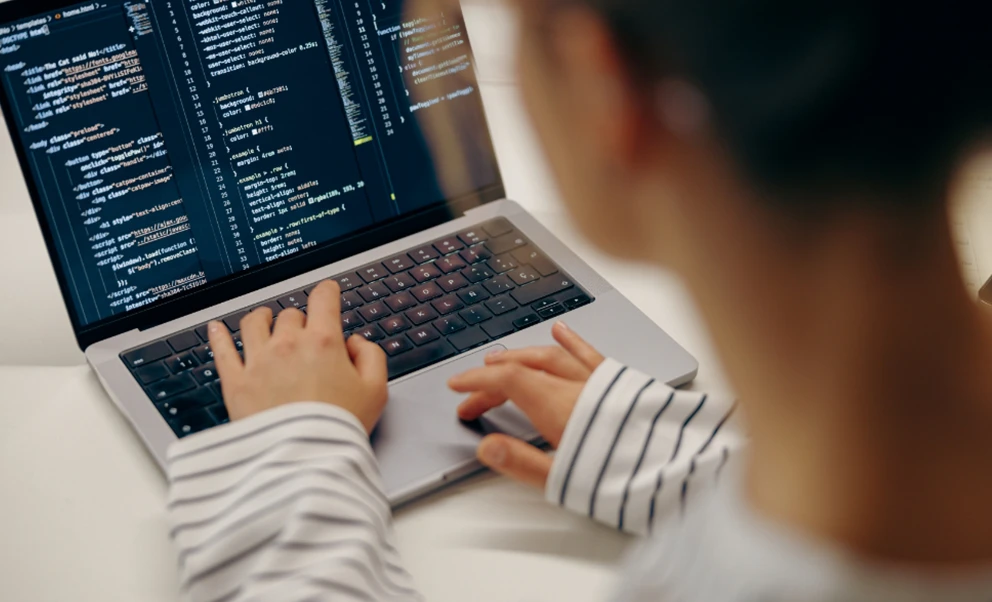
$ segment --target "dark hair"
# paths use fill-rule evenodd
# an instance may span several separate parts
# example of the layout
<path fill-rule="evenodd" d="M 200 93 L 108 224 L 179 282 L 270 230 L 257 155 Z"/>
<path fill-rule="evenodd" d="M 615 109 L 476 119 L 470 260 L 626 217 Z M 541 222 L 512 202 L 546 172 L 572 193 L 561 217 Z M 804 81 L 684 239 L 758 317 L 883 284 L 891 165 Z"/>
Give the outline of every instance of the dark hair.
<path fill-rule="evenodd" d="M 717 129 L 757 186 L 787 201 L 810 203 L 851 195 L 863 200 L 867 195 L 898 202 L 901 206 L 922 205 L 941 199 L 962 156 L 992 124 L 992 26 L 985 1 L 915 3 L 857 0 L 814 2 L 787 0 L 581 0 L 605 15 L 635 66 L 652 77 L 681 76 L 699 86 L 711 104 Z"/>

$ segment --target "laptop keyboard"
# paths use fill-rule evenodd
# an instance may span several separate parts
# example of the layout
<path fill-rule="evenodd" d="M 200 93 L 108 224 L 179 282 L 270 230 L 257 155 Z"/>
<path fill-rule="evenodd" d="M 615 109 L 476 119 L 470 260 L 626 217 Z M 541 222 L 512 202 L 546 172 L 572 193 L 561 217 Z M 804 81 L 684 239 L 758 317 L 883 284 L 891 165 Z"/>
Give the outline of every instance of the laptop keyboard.
<path fill-rule="evenodd" d="M 593 298 L 505 219 L 499 218 L 335 278 L 342 288 L 342 326 L 347 336 L 361 336 L 380 345 L 387 354 L 390 381 L 594 302 Z M 178 437 L 183 437 L 229 421 L 207 336 L 207 324 L 203 325 L 124 353 L 120 356 Z M 243 347 L 239 332 L 241 319 L 258 307 L 270 307 L 276 316 L 285 309 L 295 308 L 306 311 L 307 299 L 316 284 L 222 318 L 240 351 Z"/>

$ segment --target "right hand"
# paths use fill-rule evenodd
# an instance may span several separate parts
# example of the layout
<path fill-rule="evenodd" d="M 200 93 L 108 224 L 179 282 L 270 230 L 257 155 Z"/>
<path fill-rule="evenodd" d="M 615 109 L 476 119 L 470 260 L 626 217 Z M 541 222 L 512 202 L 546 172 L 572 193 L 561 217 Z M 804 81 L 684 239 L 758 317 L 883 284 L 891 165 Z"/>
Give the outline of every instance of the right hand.
<path fill-rule="evenodd" d="M 486 366 L 452 378 L 448 384 L 455 392 L 471 394 L 457 410 L 461 420 L 475 421 L 490 410 L 512 401 L 531 421 L 541 435 L 552 447 L 557 448 L 576 404 L 591 375 L 604 362 L 604 357 L 564 324 L 559 322 L 551 331 L 559 346 L 539 347 L 493 353 L 486 357 Z M 486 437 L 478 447 L 478 456 L 481 462 L 495 471 L 532 486 L 544 488 L 552 466 L 552 458 L 530 444 L 506 435 L 494 434 Z"/>

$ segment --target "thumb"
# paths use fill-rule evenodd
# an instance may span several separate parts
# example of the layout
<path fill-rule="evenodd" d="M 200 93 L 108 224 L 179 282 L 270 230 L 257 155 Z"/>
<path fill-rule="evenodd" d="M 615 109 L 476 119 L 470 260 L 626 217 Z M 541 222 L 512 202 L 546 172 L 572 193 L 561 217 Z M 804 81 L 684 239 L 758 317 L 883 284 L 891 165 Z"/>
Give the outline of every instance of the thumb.
<path fill-rule="evenodd" d="M 478 447 L 478 458 L 485 465 L 491 469 L 510 478 L 531 486 L 544 489 L 554 460 L 545 453 L 532 445 L 506 435 L 496 434 L 487 436 Z"/>
<path fill-rule="evenodd" d="M 388 378 L 388 371 L 386 354 L 378 345 L 367 340 L 361 336 L 351 336 L 347 341 L 347 347 L 351 358 L 360 376 L 364 381 L 372 383 L 386 382 Z"/>

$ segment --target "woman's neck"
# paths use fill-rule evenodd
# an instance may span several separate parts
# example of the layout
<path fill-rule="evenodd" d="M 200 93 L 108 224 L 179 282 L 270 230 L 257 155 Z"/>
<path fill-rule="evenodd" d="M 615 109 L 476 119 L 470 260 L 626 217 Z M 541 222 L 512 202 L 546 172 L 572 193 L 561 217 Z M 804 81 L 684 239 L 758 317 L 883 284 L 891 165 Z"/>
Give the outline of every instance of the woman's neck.
<path fill-rule="evenodd" d="M 753 436 L 749 484 L 750 499 L 758 511 L 880 559 L 941 564 L 992 559 L 992 445 L 987 444 L 992 427 L 992 322 L 963 289 L 947 219 L 922 220 L 917 225 L 897 228 L 864 216 L 827 226 L 810 242 L 787 254 L 775 237 L 754 229 L 754 240 L 737 241 L 736 247 L 760 249 L 745 256 L 724 247 L 722 268 L 690 282 L 713 329 L 726 369 L 743 402 Z"/>

